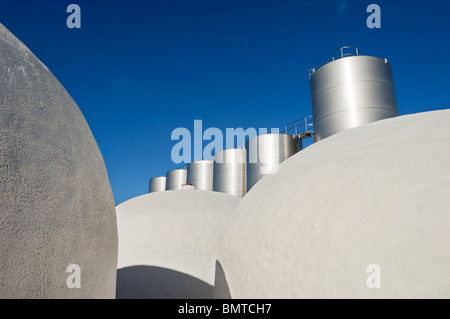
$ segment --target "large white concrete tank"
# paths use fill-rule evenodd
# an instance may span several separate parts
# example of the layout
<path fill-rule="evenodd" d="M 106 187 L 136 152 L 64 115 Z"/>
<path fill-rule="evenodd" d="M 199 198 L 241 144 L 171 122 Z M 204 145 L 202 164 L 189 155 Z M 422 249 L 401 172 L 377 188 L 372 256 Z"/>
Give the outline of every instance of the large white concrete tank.
<path fill-rule="evenodd" d="M 117 232 L 114 208 L 114 200 L 103 159 L 94 137 L 79 108 L 61 84 L 41 61 L 19 40 L 0 24 L 0 299 L 114 298 L 117 260 Z M 80 282 L 81 288 L 76 288 Z"/>
<path fill-rule="evenodd" d="M 187 164 L 187 184 L 195 185 L 197 190 L 204 190 L 213 191 L 213 184 L 214 162 L 211 160 L 201 160 L 197 161 Z"/>
<path fill-rule="evenodd" d="M 330 62 L 320 67 L 310 70 L 310 81 L 315 140 L 318 141 L 339 132 L 371 122 L 397 116 L 398 111 L 391 67 L 387 60 L 376 57 L 359 55 L 358 48 L 345 47 L 337 51 Z"/>
<path fill-rule="evenodd" d="M 227 226 L 232 211 L 241 199 L 226 194 L 209 191 L 179 190 L 180 191 L 161 192 L 148 194 L 131 199 L 117 206 L 119 246 L 117 286 L 117 298 L 170 298 L 174 299 L 187 298 L 213 298 L 214 277 L 218 243 L 223 231 Z"/>
<path fill-rule="evenodd" d="M 187 183 L 187 170 L 185 169 L 175 169 L 177 170 L 172 170 L 167 172 L 166 175 L 166 190 L 180 190 L 182 186 L 183 185 Z"/>
<path fill-rule="evenodd" d="M 150 179 L 149 186 L 149 193 L 164 191 L 166 190 L 166 178 L 165 176 L 161 176 L 159 177 L 154 177 Z"/>
<path fill-rule="evenodd" d="M 450 109 L 404 116 L 378 121 L 334 135 L 301 151 L 283 162 L 276 174 L 266 176 L 244 197 L 233 212 L 231 223 L 223 237 L 219 256 L 217 282 L 217 296 L 226 296 L 229 292 L 232 298 L 412 298 L 450 298 L 450 200 Z"/>
<path fill-rule="evenodd" d="M 246 148 L 240 148 L 238 149 L 229 149 L 216 152 L 214 156 L 214 176 L 213 187 L 214 191 L 226 193 L 234 196 L 243 197 L 246 192 L 246 183 L 247 179 L 246 168 L 247 165 L 246 160 Z"/>
<path fill-rule="evenodd" d="M 268 174 L 274 174 L 278 171 L 279 164 L 299 151 L 299 146 L 302 145 L 297 136 L 285 134 L 265 134 L 250 138 L 246 141 L 247 163 L 247 192 L 263 177 Z"/>

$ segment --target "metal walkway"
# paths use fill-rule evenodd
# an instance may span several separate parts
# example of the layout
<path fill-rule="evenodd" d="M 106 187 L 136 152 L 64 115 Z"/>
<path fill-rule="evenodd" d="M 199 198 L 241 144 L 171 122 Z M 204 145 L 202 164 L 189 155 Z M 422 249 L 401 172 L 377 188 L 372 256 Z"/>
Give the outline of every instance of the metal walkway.
<path fill-rule="evenodd" d="M 313 124 L 313 120 L 312 116 L 308 116 L 285 125 L 285 131 L 281 133 L 294 135 L 301 139 L 312 137 L 314 134 Z"/>

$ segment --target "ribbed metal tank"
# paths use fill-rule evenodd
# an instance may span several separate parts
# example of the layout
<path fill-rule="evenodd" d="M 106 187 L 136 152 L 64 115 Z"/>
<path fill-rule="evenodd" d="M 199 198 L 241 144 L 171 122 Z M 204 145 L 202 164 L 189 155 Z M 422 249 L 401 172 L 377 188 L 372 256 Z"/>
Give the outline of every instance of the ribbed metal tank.
<path fill-rule="evenodd" d="M 185 169 L 175 169 L 177 170 L 172 170 L 167 172 L 166 175 L 166 190 L 180 190 L 183 184 L 186 184 L 187 178 L 187 170 Z"/>
<path fill-rule="evenodd" d="M 285 134 L 265 134 L 263 135 L 255 136 L 246 141 L 247 159 L 247 192 L 263 177 L 268 174 L 273 174 L 277 171 L 279 164 L 300 150 L 302 143 L 297 136 Z"/>
<path fill-rule="evenodd" d="M 164 191 L 166 190 L 166 177 L 164 176 L 160 176 L 162 177 L 154 177 L 150 179 L 149 186 L 149 193 Z"/>
<path fill-rule="evenodd" d="M 245 147 L 240 149 L 228 149 L 217 152 L 214 156 L 214 169 L 213 190 L 216 191 L 221 192 L 240 197 L 244 196 L 246 192 L 246 151 Z"/>
<path fill-rule="evenodd" d="M 195 186 L 197 190 L 202 190 L 213 191 L 213 176 L 214 170 L 213 172 L 214 162 L 211 160 L 200 160 L 202 161 L 197 161 L 187 164 L 187 184 L 191 184 Z"/>
<path fill-rule="evenodd" d="M 359 55 L 358 49 L 351 47 L 340 48 L 338 59 L 334 55 L 332 61 L 320 67 L 310 70 L 310 81 L 315 142 L 339 132 L 368 123 L 379 120 L 398 116 L 398 110 L 391 67 L 387 60 L 376 57 Z M 351 53 L 345 53 L 344 49 L 356 50 Z"/>

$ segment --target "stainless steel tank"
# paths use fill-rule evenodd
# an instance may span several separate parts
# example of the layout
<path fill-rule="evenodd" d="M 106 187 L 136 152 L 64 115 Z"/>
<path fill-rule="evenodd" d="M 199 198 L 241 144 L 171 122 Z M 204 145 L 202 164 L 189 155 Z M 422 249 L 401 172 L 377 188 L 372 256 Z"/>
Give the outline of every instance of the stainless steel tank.
<path fill-rule="evenodd" d="M 339 50 L 338 56 L 334 55 L 331 62 L 325 64 L 319 68 L 310 69 L 310 81 L 315 142 L 339 132 L 371 122 L 392 117 L 398 116 L 398 110 L 391 67 L 387 60 L 376 57 L 359 55 L 358 48 L 344 47 Z M 349 50 L 356 50 L 349 53 L 344 52 Z"/>
<path fill-rule="evenodd" d="M 154 177 L 150 179 L 149 186 L 149 193 L 164 191 L 166 190 L 166 177 L 164 176 L 160 176 L 162 177 Z"/>
<path fill-rule="evenodd" d="M 191 184 L 195 186 L 197 190 L 202 190 L 213 191 L 213 176 L 214 170 L 213 172 L 214 162 L 211 160 L 200 160 L 202 161 L 197 161 L 187 164 L 187 184 Z"/>
<path fill-rule="evenodd" d="M 300 150 L 302 143 L 297 136 L 285 134 L 265 134 L 250 138 L 246 141 L 247 161 L 247 192 L 263 177 L 268 174 L 273 174 L 277 171 L 279 164 Z"/>
<path fill-rule="evenodd" d="M 244 147 L 239 149 L 228 149 L 217 152 L 214 156 L 214 169 L 213 190 L 216 191 L 221 192 L 240 197 L 244 196 L 246 192 L 246 150 Z"/>
<path fill-rule="evenodd" d="M 166 190 L 180 190 L 182 186 L 182 185 L 186 184 L 187 178 L 187 170 L 185 169 L 175 169 L 177 170 L 172 170 L 167 172 L 166 175 Z"/>

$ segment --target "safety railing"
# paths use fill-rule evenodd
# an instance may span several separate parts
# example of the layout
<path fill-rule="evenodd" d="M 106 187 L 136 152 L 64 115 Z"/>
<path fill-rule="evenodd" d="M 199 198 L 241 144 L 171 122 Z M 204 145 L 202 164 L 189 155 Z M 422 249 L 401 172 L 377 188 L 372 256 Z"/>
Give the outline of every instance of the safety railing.
<path fill-rule="evenodd" d="M 287 124 L 284 126 L 285 130 L 277 132 L 277 133 L 294 135 L 300 138 L 304 138 L 312 136 L 314 134 L 313 125 L 313 119 L 311 115 L 306 117 L 302 118 Z M 236 149 L 245 147 L 245 142 L 241 143 L 235 143 L 234 148 Z M 186 169 L 188 164 L 183 164 L 175 169 Z M 205 160 L 213 160 L 214 156 L 212 155 L 203 159 Z M 275 132 L 271 132 L 267 134 L 275 134 Z"/>
<path fill-rule="evenodd" d="M 357 47 L 351 46 L 344 46 L 334 52 L 332 58 L 325 61 L 316 66 L 316 67 L 309 69 L 308 73 L 309 75 L 309 79 L 311 79 L 312 75 L 321 67 L 326 64 L 330 62 L 350 56 L 358 56 L 359 54 L 359 50 Z M 340 53 L 340 55 L 336 56 L 337 53 Z M 351 50 L 351 51 L 348 50 L 352 49 Z"/>
<path fill-rule="evenodd" d="M 343 58 L 347 56 L 358 56 L 359 54 L 359 50 L 357 47 L 351 46 L 345 46 L 337 50 L 333 53 L 333 60 L 335 60 Z M 345 50 L 347 50 L 350 49 L 354 50 L 354 52 L 345 52 Z M 336 57 L 336 53 L 340 53 L 340 56 Z"/>
<path fill-rule="evenodd" d="M 302 138 L 305 137 L 310 136 L 314 133 L 313 124 L 313 120 L 312 116 L 307 116 L 285 125 L 285 129 L 284 134 L 290 134 L 294 135 L 299 136 Z"/>

